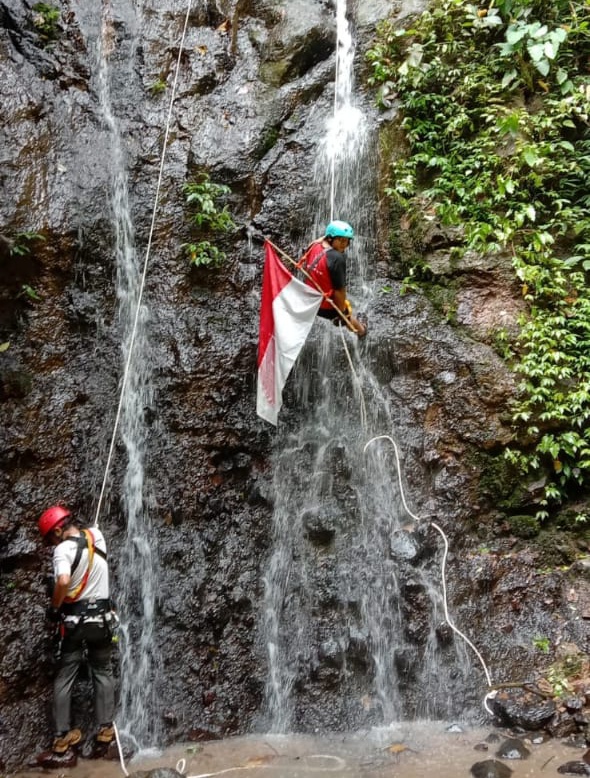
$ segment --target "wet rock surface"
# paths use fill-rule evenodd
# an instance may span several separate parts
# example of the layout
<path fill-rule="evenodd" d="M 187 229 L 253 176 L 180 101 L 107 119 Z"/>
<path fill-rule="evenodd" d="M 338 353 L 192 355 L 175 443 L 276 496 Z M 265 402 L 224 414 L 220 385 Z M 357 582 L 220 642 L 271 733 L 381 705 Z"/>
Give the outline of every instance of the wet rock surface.
<path fill-rule="evenodd" d="M 249 245 L 249 228 L 271 235 L 295 255 L 309 237 L 312 166 L 331 106 L 334 71 L 333 5 L 328 2 L 259 2 L 205 4 L 194 12 L 181 55 L 181 70 L 146 289 L 153 395 L 148 409 L 148 504 L 159 554 L 157 636 L 164 677 L 157 683 L 163 741 L 220 737 L 266 726 L 261 710 L 267 671 L 259 629 L 264 570 L 271 541 L 272 492 L 269 483 L 275 433 L 254 415 L 258 309 L 262 258 L 259 244 Z M 113 109 L 121 126 L 139 254 L 146 246 L 183 9 L 170 0 L 147 4 L 139 17 L 131 0 L 113 4 L 113 18 L 105 31 L 98 6 L 78 0 L 64 1 L 53 41 L 43 40 L 33 20 L 33 0 L 0 0 L 0 76 L 3 86 L 0 222 L 0 343 L 10 343 L 0 354 L 0 483 L 5 500 L 0 519 L 0 669 L 0 769 L 20 763 L 45 744 L 50 728 L 51 681 L 54 671 L 50 636 L 44 623 L 48 559 L 37 542 L 36 519 L 45 506 L 63 500 L 89 521 L 93 518 L 116 410 L 121 364 L 110 204 L 111 138 L 99 105 L 97 40 L 107 35 Z M 512 433 L 506 411 L 515 381 L 489 343 L 492 322 L 511 327 L 520 309 L 504 264 L 486 268 L 473 256 L 465 267 L 455 329 L 436 305 L 417 295 L 399 296 L 401 271 L 383 245 L 376 247 L 370 284 L 391 291 L 370 298 L 371 333 L 362 349 L 390 405 L 409 485 L 421 513 L 442 523 L 452 542 L 448 570 L 452 606 L 502 681 L 519 679 L 524 669 L 547 664 L 532 643 L 541 634 L 554 645 L 564 637 L 587 648 L 588 581 L 545 569 L 542 553 L 522 547 L 507 522 L 507 504 L 517 490 L 500 456 Z M 317 643 L 301 658 L 294 692 L 298 729 L 345 729 L 379 722 L 379 708 L 368 692 L 372 675 L 369 636 L 354 626 L 334 638 L 341 604 L 334 556 L 356 517 L 353 500 L 320 508 L 304 518 L 307 541 L 321 557 L 311 579 L 322 603 Z M 431 632 L 428 599 L 417 563 L 436 567 L 440 540 L 427 523 L 390 539 L 390 552 L 399 569 L 405 633 L 395 656 L 407 716 L 423 705 L 416 682 Z M 180 246 L 191 237 L 180 187 L 203 168 L 233 189 L 229 201 L 240 229 L 222 240 L 229 261 L 218 270 L 189 270 Z M 119 499 L 125 458 L 119 450 L 112 470 L 108 505 L 101 520 L 114 561 L 125 539 L 125 520 Z M 448 697 L 455 707 L 478 709 L 484 681 L 453 667 Z M 450 272 L 444 234 L 434 229 L 423 245 L 441 279 Z M 556 734 L 584 730 L 588 695 L 554 722 Z M 360 3 L 358 35 L 365 41 L 388 3 Z M 454 635 L 440 622 L 434 638 L 443 658 L 454 655 Z M 73 702 L 89 728 L 89 681 L 83 679 Z M 299 411 L 288 391 L 282 424 L 295 428 Z M 527 516 L 535 498 L 533 488 L 516 500 Z M 352 474 L 341 467 L 337 474 L 347 495 Z M 369 95 L 359 97 L 376 125 Z M 150 88 L 158 79 L 168 85 L 162 95 Z M 522 718 L 505 711 L 515 724 L 534 728 Z M 571 562 L 576 553 L 567 547 L 558 552 Z"/>
<path fill-rule="evenodd" d="M 505 762 L 497 759 L 473 760 L 473 744 L 485 738 L 485 733 L 464 728 L 461 733 L 445 731 L 440 722 L 422 722 L 413 724 L 408 722 L 400 727 L 381 728 L 379 732 L 343 733 L 314 737 L 297 735 L 275 736 L 268 734 L 258 737 L 236 738 L 193 745 L 179 744 L 156 756 L 139 758 L 133 763 L 125 762 L 129 772 L 143 778 L 157 770 L 168 776 L 182 774 L 191 776 L 245 770 L 254 778 L 308 778 L 329 772 L 337 774 L 341 778 L 355 778 L 367 774 L 380 778 L 401 774 L 406 778 L 453 778 L 463 775 L 479 775 L 485 778 L 517 778 L 556 773 L 558 765 L 567 765 L 568 748 L 554 741 L 532 746 L 530 760 Z M 116 778 L 122 772 L 118 761 L 81 761 L 67 772 L 73 778 Z M 18 778 L 33 778 L 39 772 L 18 772 Z"/>
<path fill-rule="evenodd" d="M 512 770 L 506 765 L 496 760 L 492 759 L 476 763 L 472 766 L 471 771 L 474 778 L 509 778 L 512 774 Z"/>
<path fill-rule="evenodd" d="M 495 755 L 503 759 L 526 759 L 530 756 L 530 752 L 519 738 L 509 738 L 501 743 Z"/>

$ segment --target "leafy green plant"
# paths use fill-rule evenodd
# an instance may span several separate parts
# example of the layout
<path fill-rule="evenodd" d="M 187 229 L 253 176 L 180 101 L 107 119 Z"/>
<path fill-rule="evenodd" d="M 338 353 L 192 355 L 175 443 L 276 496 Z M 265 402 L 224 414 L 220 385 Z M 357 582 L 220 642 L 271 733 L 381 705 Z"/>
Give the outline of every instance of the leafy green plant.
<path fill-rule="evenodd" d="M 189 182 L 183 185 L 186 202 L 191 208 L 190 219 L 199 234 L 200 240 L 184 244 L 182 246 L 190 261 L 195 266 L 218 266 L 225 260 L 225 254 L 207 238 L 215 234 L 224 233 L 234 229 L 235 225 L 229 212 L 227 205 L 220 207 L 220 200 L 231 192 L 229 187 L 211 181 L 207 173 L 203 173 L 197 181 Z"/>
<path fill-rule="evenodd" d="M 425 212 L 445 225 L 460 229 L 454 258 L 469 250 L 484 256 L 509 252 L 526 307 L 517 336 L 497 333 L 495 345 L 521 379 L 513 410 L 515 442 L 506 455 L 526 476 L 547 482 L 537 519 L 548 517 L 551 506 L 590 481 L 590 227 L 590 196 L 587 185 L 590 174 L 590 76 L 583 65 L 590 55 L 590 7 L 584 3 L 538 0 L 500 0 L 490 9 L 456 0 L 437 0 L 407 28 L 396 28 L 392 22 L 383 23 L 367 56 L 371 69 L 369 80 L 378 90 L 377 102 L 385 107 L 396 98 L 406 149 L 392 158 L 388 195 L 411 223 Z M 418 290 L 429 280 L 423 260 L 417 259 L 408 268 L 402 291 Z"/>
<path fill-rule="evenodd" d="M 565 27 L 561 26 L 552 29 L 538 21 L 529 22 L 530 7 L 522 10 L 522 17 L 511 23 L 506 30 L 505 39 L 499 46 L 501 56 L 511 58 L 517 66 L 505 74 L 503 80 L 503 86 L 512 85 L 520 76 L 528 88 L 534 88 L 534 70 L 546 78 L 549 73 L 561 46 L 567 38 L 567 32 Z M 567 78 L 567 74 L 562 69 L 563 79 L 560 75 L 560 85 L 562 93 L 570 91 L 573 87 L 572 82 Z"/>
<path fill-rule="evenodd" d="M 22 297 L 27 299 L 33 302 L 37 302 L 42 299 L 38 292 L 34 288 L 27 284 L 23 284 L 19 293 L 17 297 Z"/>
<path fill-rule="evenodd" d="M 202 266 L 219 265 L 223 262 L 224 256 L 223 252 L 209 241 L 201 241 L 197 243 L 186 243 L 181 245 L 188 257 L 191 264 L 197 267 Z"/>
<path fill-rule="evenodd" d="M 149 90 L 154 97 L 164 92 L 167 88 L 167 83 L 163 78 L 159 78 L 149 86 Z"/>
<path fill-rule="evenodd" d="M 202 174 L 199 181 L 186 183 L 183 187 L 187 203 L 195 208 L 191 216 L 192 221 L 200 228 L 215 231 L 226 231 L 235 227 L 226 205 L 219 210 L 218 203 L 221 198 L 230 193 L 230 188 L 224 185 L 212 182 L 207 174 Z"/>
<path fill-rule="evenodd" d="M 544 675 L 552 688 L 554 697 L 563 698 L 573 692 L 573 686 L 572 682 L 587 670 L 587 661 L 582 653 L 574 653 L 568 655 L 561 660 L 552 664 Z"/>
<path fill-rule="evenodd" d="M 34 5 L 32 9 L 34 13 L 33 20 L 34 27 L 39 31 L 41 37 L 48 41 L 57 37 L 58 29 L 58 24 L 61 13 L 59 8 L 50 4 L 39 2 Z"/>
<path fill-rule="evenodd" d="M 550 640 L 546 637 L 536 636 L 533 640 L 533 646 L 537 649 L 544 653 L 548 653 L 550 648 Z"/>
<path fill-rule="evenodd" d="M 14 236 L 10 250 L 10 255 L 28 255 L 31 251 L 31 244 L 37 241 L 45 241 L 45 237 L 38 233 L 31 231 L 24 231 L 18 233 Z"/>
<path fill-rule="evenodd" d="M 568 679 L 559 668 L 551 667 L 547 673 L 546 677 L 552 688 L 553 696 L 560 698 L 565 697 L 573 692 L 573 688 Z"/>

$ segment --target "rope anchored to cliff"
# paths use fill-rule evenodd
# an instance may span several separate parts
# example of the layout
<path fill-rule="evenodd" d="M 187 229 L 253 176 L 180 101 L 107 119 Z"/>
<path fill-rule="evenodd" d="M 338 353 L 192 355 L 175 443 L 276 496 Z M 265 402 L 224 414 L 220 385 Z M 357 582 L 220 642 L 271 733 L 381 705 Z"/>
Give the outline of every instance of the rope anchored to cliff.
<path fill-rule="evenodd" d="M 444 545 L 444 551 L 441 566 L 441 575 L 443 594 L 443 604 L 445 620 L 451 630 L 464 640 L 476 655 L 482 666 L 489 690 L 484 699 L 483 704 L 487 712 L 493 716 L 493 712 L 488 705 L 488 700 L 496 695 L 496 688 L 492 682 L 491 676 L 486 664 L 480 652 L 470 639 L 460 630 L 455 626 L 450 617 L 448 609 L 446 582 L 446 564 L 449 547 L 447 537 L 439 525 L 431 520 L 430 525 L 441 535 Z M 392 437 L 388 435 L 379 435 L 368 441 L 364 446 L 363 453 L 377 440 L 387 440 L 392 444 L 394 451 L 401 499 L 404 508 L 410 517 L 418 523 L 424 523 L 424 520 L 413 513 L 408 506 L 405 496 L 401 473 L 401 465 L 398 448 Z"/>

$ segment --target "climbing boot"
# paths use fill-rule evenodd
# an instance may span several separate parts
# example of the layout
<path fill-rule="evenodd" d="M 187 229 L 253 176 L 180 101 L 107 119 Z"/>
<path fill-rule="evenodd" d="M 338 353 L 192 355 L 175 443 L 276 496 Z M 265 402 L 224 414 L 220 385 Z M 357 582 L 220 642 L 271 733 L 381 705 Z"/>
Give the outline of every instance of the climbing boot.
<path fill-rule="evenodd" d="M 62 755 L 66 753 L 68 749 L 73 748 L 79 744 L 82 739 L 82 732 L 78 729 L 73 729 L 55 737 L 52 746 L 52 750 L 54 754 Z"/>
<path fill-rule="evenodd" d="M 108 745 L 115 739 L 115 733 L 114 728 L 111 723 L 111 725 L 104 725 L 100 727 L 96 736 L 96 743 Z"/>
<path fill-rule="evenodd" d="M 97 733 L 88 756 L 89 759 L 108 758 L 114 758 L 116 752 L 115 731 L 111 723 L 100 727 Z"/>

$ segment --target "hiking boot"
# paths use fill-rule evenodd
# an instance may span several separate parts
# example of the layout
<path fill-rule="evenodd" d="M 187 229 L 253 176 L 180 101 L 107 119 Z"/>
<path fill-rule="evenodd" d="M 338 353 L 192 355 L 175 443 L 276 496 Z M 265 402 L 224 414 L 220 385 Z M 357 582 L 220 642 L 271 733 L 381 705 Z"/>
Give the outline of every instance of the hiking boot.
<path fill-rule="evenodd" d="M 109 758 L 114 759 L 118 757 L 118 752 L 115 734 L 115 730 L 113 724 L 107 724 L 100 727 L 85 756 L 90 759 Z"/>
<path fill-rule="evenodd" d="M 78 729 L 74 729 L 55 737 L 52 746 L 52 753 L 60 755 L 65 754 L 69 749 L 78 745 L 82 739 L 82 732 Z"/>
<path fill-rule="evenodd" d="M 113 725 L 104 725 L 100 727 L 96 736 L 96 743 L 103 745 L 107 745 L 115 740 L 115 733 Z"/>

